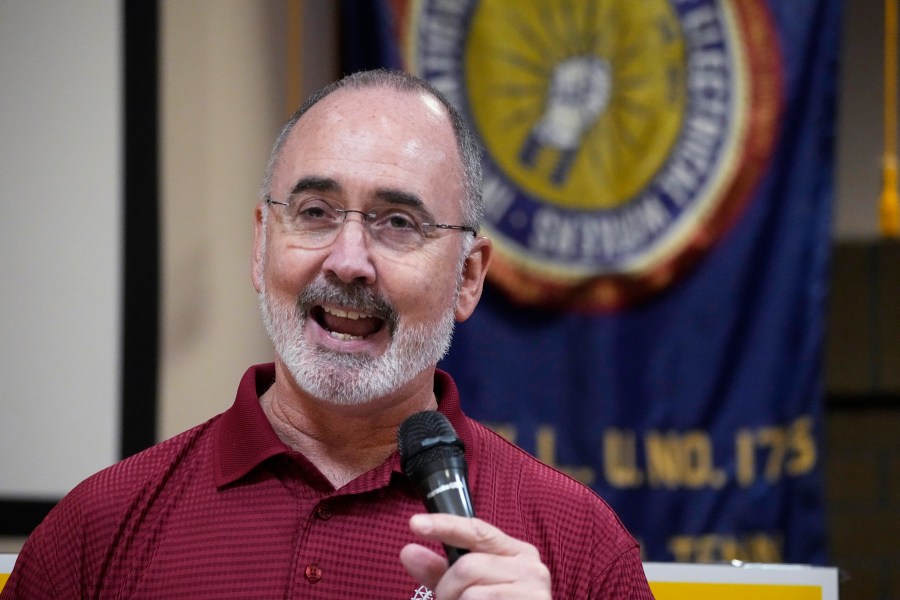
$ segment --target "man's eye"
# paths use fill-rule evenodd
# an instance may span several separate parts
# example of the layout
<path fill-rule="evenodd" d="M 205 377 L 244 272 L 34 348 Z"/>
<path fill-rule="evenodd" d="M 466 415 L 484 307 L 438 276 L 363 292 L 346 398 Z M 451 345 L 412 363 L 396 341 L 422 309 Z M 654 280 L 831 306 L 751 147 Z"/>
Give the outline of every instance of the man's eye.
<path fill-rule="evenodd" d="M 297 207 L 296 218 L 300 220 L 311 221 L 333 218 L 332 212 L 327 205 L 316 201 L 311 202 L 306 202 Z"/>
<path fill-rule="evenodd" d="M 313 219 L 325 217 L 325 211 L 320 207 L 312 206 L 314 207 L 306 207 L 300 210 L 299 215 L 302 218 L 309 218 Z"/>
<path fill-rule="evenodd" d="M 407 229 L 414 230 L 418 229 L 416 222 L 410 217 L 403 214 L 394 213 L 388 215 L 382 220 L 385 227 L 392 229 L 402 230 Z"/>

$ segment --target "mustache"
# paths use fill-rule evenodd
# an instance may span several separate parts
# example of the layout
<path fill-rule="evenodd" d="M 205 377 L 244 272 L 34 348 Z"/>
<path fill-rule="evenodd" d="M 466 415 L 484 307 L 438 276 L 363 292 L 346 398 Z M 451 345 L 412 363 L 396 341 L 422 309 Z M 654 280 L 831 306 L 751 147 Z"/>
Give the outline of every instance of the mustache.
<path fill-rule="evenodd" d="M 366 285 L 358 284 L 346 284 L 339 282 L 323 280 L 316 280 L 302 290 L 297 299 L 297 307 L 301 314 L 307 314 L 315 306 L 323 304 L 336 304 L 354 311 L 367 314 L 382 319 L 386 323 L 391 333 L 395 331 L 399 321 L 399 315 L 392 303 Z"/>

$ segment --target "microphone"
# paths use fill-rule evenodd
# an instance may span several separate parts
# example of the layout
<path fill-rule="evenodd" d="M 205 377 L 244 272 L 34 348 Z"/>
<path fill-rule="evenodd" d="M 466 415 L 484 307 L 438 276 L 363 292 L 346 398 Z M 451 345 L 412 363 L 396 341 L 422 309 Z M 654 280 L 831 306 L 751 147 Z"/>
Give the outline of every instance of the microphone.
<path fill-rule="evenodd" d="M 398 429 L 398 444 L 403 471 L 416 487 L 423 498 L 427 511 L 431 513 L 447 513 L 471 518 L 475 516 L 467 482 L 467 467 L 464 454 L 464 445 L 445 416 L 438 411 L 424 411 L 412 415 L 405 420 Z M 450 565 L 469 550 L 444 545 L 445 551 Z"/>

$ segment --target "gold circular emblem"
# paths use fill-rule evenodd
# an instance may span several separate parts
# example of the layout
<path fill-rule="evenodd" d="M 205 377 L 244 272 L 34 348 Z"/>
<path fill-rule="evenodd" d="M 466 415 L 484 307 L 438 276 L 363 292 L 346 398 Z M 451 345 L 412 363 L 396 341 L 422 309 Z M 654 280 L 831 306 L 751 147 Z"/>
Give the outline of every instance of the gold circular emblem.
<path fill-rule="evenodd" d="M 585 210 L 612 208 L 634 197 L 661 168 L 677 138 L 685 105 L 685 48 L 677 16 L 667 0 L 605 2 L 574 0 L 561 7 L 543 0 L 522 0 L 512 3 L 501 0 L 481 0 L 474 9 L 465 48 L 464 67 L 471 115 L 488 151 L 505 175 L 519 188 L 556 205 Z"/>

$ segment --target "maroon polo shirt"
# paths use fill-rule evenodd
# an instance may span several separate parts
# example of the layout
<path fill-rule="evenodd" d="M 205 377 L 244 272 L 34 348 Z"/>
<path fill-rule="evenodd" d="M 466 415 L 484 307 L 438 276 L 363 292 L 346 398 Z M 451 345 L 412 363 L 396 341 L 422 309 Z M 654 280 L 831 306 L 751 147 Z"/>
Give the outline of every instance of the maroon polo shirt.
<path fill-rule="evenodd" d="M 400 469 L 398 455 L 336 490 L 308 459 L 281 443 L 260 408 L 259 397 L 274 381 L 273 365 L 251 366 L 241 382 L 234 405 L 222 415 L 89 477 L 66 496 L 29 538 L 1 595 L 2 599 L 87 598 L 317 598 L 339 600 L 350 598 L 418 599 L 432 596 L 406 573 L 398 558 L 402 546 L 417 539 L 408 529 L 408 518 L 424 507 Z M 466 444 L 472 496 L 477 516 L 536 546 L 552 573 L 554 598 L 652 598 L 644 576 L 637 546 L 607 505 L 587 488 L 539 462 L 461 413 L 456 386 L 448 375 L 438 371 L 434 385 L 440 408 Z"/>

